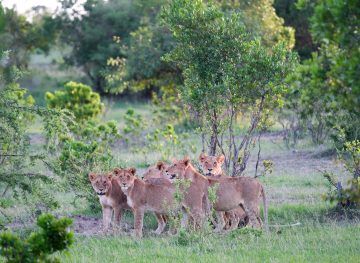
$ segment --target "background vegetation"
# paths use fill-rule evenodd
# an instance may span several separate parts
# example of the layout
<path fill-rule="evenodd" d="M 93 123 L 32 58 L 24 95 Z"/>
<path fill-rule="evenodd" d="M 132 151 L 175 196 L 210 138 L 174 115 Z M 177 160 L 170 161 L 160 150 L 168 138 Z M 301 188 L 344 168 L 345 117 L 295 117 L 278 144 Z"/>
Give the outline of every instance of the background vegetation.
<path fill-rule="evenodd" d="M 358 1 L 308 0 L 205 1 L 195 0 L 86 0 L 82 5 L 83 11 L 75 8 L 77 0 L 59 0 L 59 8 L 54 12 L 40 6 L 34 7 L 30 17 L 0 5 L 0 206 L 1 254 L 11 262 L 22 262 L 19 254 L 45 261 L 58 260 L 73 262 L 133 260 L 142 262 L 151 260 L 172 261 L 239 261 L 342 261 L 355 262 L 359 258 L 360 148 L 360 53 L 359 44 L 360 8 Z M 98 201 L 86 177 L 89 172 L 108 171 L 117 166 L 136 166 L 140 175 L 145 168 L 159 160 L 170 161 L 172 157 L 190 156 L 197 166 L 197 156 L 202 152 L 226 155 L 224 169 L 232 176 L 257 176 L 265 186 L 269 198 L 271 230 L 269 235 L 244 228 L 219 236 L 209 233 L 180 233 L 175 236 L 153 237 L 148 230 L 155 227 L 155 219 L 150 215 L 146 217 L 144 238 L 141 242 L 128 237 L 132 214 L 125 215 L 124 232 L 105 236 L 99 232 L 100 212 Z M 75 244 L 66 252 L 57 252 L 72 244 L 72 235 L 67 232 L 71 220 L 65 219 L 58 221 L 50 215 L 38 216 L 46 212 L 74 218 Z M 59 245 L 48 241 L 49 235 L 63 235 Z M 37 217 L 40 230 L 33 226 Z"/>

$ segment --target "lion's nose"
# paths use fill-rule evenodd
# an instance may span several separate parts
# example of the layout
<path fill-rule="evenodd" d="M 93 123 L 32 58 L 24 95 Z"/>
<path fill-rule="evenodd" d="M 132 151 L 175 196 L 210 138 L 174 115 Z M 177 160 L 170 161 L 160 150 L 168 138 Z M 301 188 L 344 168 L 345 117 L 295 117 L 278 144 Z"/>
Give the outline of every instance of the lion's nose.
<path fill-rule="evenodd" d="M 212 171 L 213 169 L 212 168 L 208 168 L 208 171 Z"/>

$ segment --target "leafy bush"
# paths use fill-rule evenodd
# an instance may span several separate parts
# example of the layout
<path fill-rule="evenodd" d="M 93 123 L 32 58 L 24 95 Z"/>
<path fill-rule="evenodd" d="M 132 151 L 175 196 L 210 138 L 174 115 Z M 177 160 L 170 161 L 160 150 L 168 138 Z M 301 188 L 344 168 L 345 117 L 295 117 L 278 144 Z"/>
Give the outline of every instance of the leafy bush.
<path fill-rule="evenodd" d="M 352 175 L 352 177 L 349 181 L 347 187 L 343 188 L 345 187 L 340 182 L 336 181 L 334 175 L 330 172 L 324 171 L 323 176 L 328 180 L 330 188 L 328 193 L 323 197 L 327 200 L 333 202 L 337 202 L 339 206 L 346 207 L 360 207 L 360 140 L 355 140 L 353 141 L 344 143 L 344 148 L 339 151 L 339 157 L 344 163 L 345 168 L 348 173 Z"/>
<path fill-rule="evenodd" d="M 65 179 L 65 188 L 69 188 L 76 193 L 76 197 L 84 198 L 89 202 L 90 208 L 94 208 L 99 205 L 95 198 L 87 176 L 90 171 L 105 170 L 109 170 L 112 159 L 111 144 L 121 137 L 118 131 L 117 123 L 114 121 L 109 121 L 105 123 L 99 123 L 98 117 L 105 108 L 98 93 L 92 91 L 90 87 L 80 83 L 70 82 L 65 85 L 65 89 L 53 93 L 47 92 L 46 97 L 48 108 L 65 109 L 73 113 L 76 119 L 77 123 L 71 126 L 72 134 L 61 136 L 58 148 L 53 150 L 56 160 L 52 168 L 55 173 Z"/>
<path fill-rule="evenodd" d="M 75 115 L 76 121 L 81 124 L 87 121 L 95 119 L 104 109 L 104 105 L 101 102 L 100 95 L 97 93 L 92 91 L 91 87 L 80 83 L 73 82 L 69 82 L 64 85 L 64 90 L 58 90 L 53 93 L 47 92 L 45 96 L 48 108 L 55 109 L 66 109 L 70 111 Z"/>
<path fill-rule="evenodd" d="M 293 92 L 296 96 L 292 99 L 300 108 L 300 117 L 305 120 L 315 142 L 322 142 L 330 131 L 331 138 L 338 144 L 337 147 L 343 147 L 337 139 L 337 134 L 339 129 L 343 130 L 347 141 L 358 140 L 360 132 L 360 121 L 359 117 L 360 111 L 360 84 L 359 80 L 360 62 L 360 51 L 358 47 L 359 35 L 358 25 L 360 10 L 356 1 L 342 1 L 321 0 L 317 1 L 300 1 L 304 4 L 313 5 L 314 13 L 310 19 L 310 24 L 312 33 L 314 40 L 322 47 L 300 66 L 294 75 L 292 87 Z"/>
<path fill-rule="evenodd" d="M 20 263 L 27 262 L 59 262 L 58 258 L 51 256 L 56 252 L 66 250 L 74 241 L 72 232 L 68 231 L 68 227 L 72 224 L 72 220 L 68 218 L 57 219 L 50 214 L 43 214 L 37 219 L 37 224 L 40 228 L 40 230 L 31 233 L 27 238 L 23 239 L 10 232 L 4 232 L 0 234 L 0 255 L 6 259 L 6 262 Z"/>
<path fill-rule="evenodd" d="M 73 118 L 63 111 L 51 110 L 36 106 L 32 97 L 27 95 L 27 90 L 21 87 L 17 82 L 22 75 L 21 71 L 14 67 L 8 66 L 6 62 L 1 60 L 6 54 L 0 52 L 0 143 L 0 185 L 3 190 L 1 196 L 12 200 L 14 198 L 21 203 L 25 203 L 30 217 L 36 213 L 55 208 L 58 204 L 54 197 L 51 189 L 54 187 L 56 180 L 55 176 L 49 174 L 49 168 L 53 165 L 53 161 L 50 155 L 50 149 L 57 146 L 59 135 L 67 134 L 67 124 L 71 122 Z M 33 149 L 28 130 L 30 125 L 35 119 L 35 117 L 39 117 L 43 125 L 46 142 Z M 3 214 L 8 221 L 7 215 Z M 0 207 L 4 207 L 1 202 Z"/>

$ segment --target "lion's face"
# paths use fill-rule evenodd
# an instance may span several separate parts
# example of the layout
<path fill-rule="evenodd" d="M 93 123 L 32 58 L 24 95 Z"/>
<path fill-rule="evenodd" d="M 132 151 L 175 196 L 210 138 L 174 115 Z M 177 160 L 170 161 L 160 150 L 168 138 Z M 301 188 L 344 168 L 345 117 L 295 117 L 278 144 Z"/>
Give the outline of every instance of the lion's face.
<path fill-rule="evenodd" d="M 185 172 L 186 168 L 190 165 L 190 159 L 186 157 L 182 160 L 178 160 L 180 161 L 174 160 L 172 164 L 168 166 L 165 170 L 165 174 L 167 178 L 171 180 L 178 179 L 184 179 Z"/>
<path fill-rule="evenodd" d="M 109 190 L 111 186 L 111 184 L 112 174 L 103 174 L 89 173 L 89 179 L 91 183 L 93 188 L 97 194 L 98 195 L 105 195 Z"/>
<path fill-rule="evenodd" d="M 115 168 L 113 172 L 117 179 L 122 190 L 125 191 L 130 187 L 132 187 L 136 178 L 135 176 L 136 170 L 135 168 L 131 168 L 125 169 Z"/>
<path fill-rule="evenodd" d="M 163 174 L 163 173 L 168 166 L 168 165 L 161 161 L 159 161 L 156 165 L 152 166 L 149 167 L 145 172 L 142 178 L 145 180 L 147 179 L 154 178 L 161 178 Z"/>
<path fill-rule="evenodd" d="M 224 161 L 225 158 L 224 155 L 216 156 L 208 156 L 204 153 L 202 153 L 201 155 L 200 153 L 199 160 L 200 161 L 203 171 L 203 173 L 207 176 L 217 176 L 222 174 L 222 165 Z"/>

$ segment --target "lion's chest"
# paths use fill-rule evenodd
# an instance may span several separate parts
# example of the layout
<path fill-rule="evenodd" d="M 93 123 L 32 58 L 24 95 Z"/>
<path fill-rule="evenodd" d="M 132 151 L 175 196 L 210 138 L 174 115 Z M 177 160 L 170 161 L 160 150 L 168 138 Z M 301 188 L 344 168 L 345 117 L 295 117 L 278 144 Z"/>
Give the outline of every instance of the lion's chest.
<path fill-rule="evenodd" d="M 103 206 L 112 206 L 112 202 L 111 202 L 110 198 L 104 195 L 103 196 L 99 196 L 100 204 Z"/>
<path fill-rule="evenodd" d="M 134 203 L 131 197 L 128 196 L 127 199 L 127 203 L 129 207 L 133 208 Z"/>

